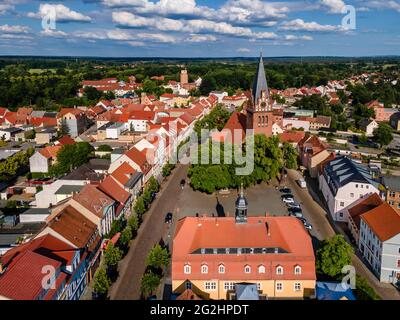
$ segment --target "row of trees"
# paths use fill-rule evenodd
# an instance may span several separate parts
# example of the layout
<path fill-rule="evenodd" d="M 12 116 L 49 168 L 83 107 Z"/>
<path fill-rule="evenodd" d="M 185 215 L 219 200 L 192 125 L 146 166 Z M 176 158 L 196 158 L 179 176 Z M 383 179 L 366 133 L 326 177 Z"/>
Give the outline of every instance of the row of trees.
<path fill-rule="evenodd" d="M 154 199 L 155 195 L 159 190 L 160 186 L 157 180 L 153 177 L 152 176 L 149 180 L 148 185 L 144 190 L 142 194 L 137 199 L 134 206 L 134 209 L 139 218 L 140 219 L 141 219 L 143 215 L 149 208 L 151 203 Z"/>

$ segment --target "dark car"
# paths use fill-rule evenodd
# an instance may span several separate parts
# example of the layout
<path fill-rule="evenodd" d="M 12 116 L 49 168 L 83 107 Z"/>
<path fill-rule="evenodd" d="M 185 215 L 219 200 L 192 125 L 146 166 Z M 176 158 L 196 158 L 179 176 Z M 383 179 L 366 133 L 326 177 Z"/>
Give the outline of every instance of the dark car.
<path fill-rule="evenodd" d="M 307 220 L 305 218 L 301 217 L 297 217 L 297 219 L 299 219 L 303 224 L 307 223 Z"/>
<path fill-rule="evenodd" d="M 302 213 L 302 209 L 300 208 L 289 208 L 288 211 L 290 213 Z"/>
<path fill-rule="evenodd" d="M 185 185 L 186 182 L 183 178 L 180 183 L 181 188 L 183 188 Z"/>
<path fill-rule="evenodd" d="M 294 196 L 291 194 L 285 194 L 281 196 L 282 199 L 286 199 L 290 198 L 294 199 Z"/>
<path fill-rule="evenodd" d="M 285 188 L 287 187 L 283 188 L 282 188 L 279 190 L 281 193 L 290 194 L 292 193 L 290 188 Z"/>
<path fill-rule="evenodd" d="M 172 222 L 173 214 L 170 212 L 168 212 L 165 217 L 165 223 L 170 223 Z"/>

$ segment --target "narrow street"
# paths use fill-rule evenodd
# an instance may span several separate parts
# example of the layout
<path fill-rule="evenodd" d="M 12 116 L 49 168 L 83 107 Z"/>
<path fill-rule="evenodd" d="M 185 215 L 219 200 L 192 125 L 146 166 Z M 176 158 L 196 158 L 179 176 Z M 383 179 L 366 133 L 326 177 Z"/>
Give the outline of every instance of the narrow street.
<path fill-rule="evenodd" d="M 308 182 L 308 189 L 301 189 L 298 185 L 296 181 L 300 176 L 299 172 L 292 170 L 288 170 L 287 186 L 291 188 L 295 196 L 302 205 L 304 216 L 313 226 L 311 234 L 319 240 L 327 239 L 340 232 L 338 229 L 336 233 L 332 225 L 333 223 L 327 218 L 327 213 L 319 203 L 318 194 L 317 195 L 316 185 L 311 185 Z M 385 300 L 400 300 L 400 292 L 392 285 L 379 282 L 375 276 L 361 260 L 357 255 L 353 255 L 352 263 L 356 270 L 356 273 L 367 279 L 369 283 L 380 297 Z M 314 199 L 311 195 L 310 192 L 314 194 Z"/>
<path fill-rule="evenodd" d="M 169 232 L 168 228 L 171 228 L 170 240 L 173 236 L 173 228 L 164 223 L 164 219 L 167 212 L 175 212 L 177 202 L 182 190 L 179 184 L 181 179 L 185 180 L 188 166 L 179 165 L 162 185 L 157 197 L 151 206 L 150 210 L 144 215 L 144 219 L 137 236 L 133 241 L 128 253 L 119 265 L 119 276 L 117 280 L 110 289 L 110 298 L 113 300 L 135 300 L 140 299 L 140 281 L 146 269 L 146 260 L 148 253 L 154 245 L 160 242 Z"/>

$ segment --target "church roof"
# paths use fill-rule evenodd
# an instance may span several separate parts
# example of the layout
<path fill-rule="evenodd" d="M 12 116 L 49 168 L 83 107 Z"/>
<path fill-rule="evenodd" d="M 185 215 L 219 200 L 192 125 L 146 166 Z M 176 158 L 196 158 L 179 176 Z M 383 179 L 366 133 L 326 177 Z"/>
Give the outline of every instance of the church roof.
<path fill-rule="evenodd" d="M 257 103 L 258 100 L 261 96 L 261 92 L 264 91 L 266 92 L 266 97 L 269 97 L 269 92 L 266 78 L 262 55 L 260 55 L 260 57 L 256 75 L 254 80 L 252 94 L 254 103 Z"/>

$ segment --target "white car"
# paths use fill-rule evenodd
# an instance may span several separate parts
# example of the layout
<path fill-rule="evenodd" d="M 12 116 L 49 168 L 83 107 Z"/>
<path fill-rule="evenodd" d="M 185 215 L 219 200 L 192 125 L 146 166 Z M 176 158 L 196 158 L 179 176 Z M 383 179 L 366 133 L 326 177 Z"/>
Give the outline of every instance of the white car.
<path fill-rule="evenodd" d="M 293 198 L 283 198 L 282 201 L 287 204 L 291 204 L 295 203 L 295 202 Z"/>
<path fill-rule="evenodd" d="M 292 203 L 286 203 L 286 206 L 289 208 L 294 208 L 298 209 L 302 208 L 299 206 L 301 205 L 295 202 Z"/>

